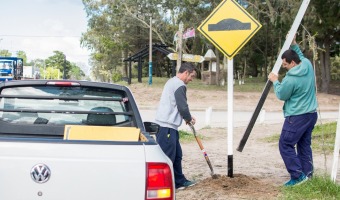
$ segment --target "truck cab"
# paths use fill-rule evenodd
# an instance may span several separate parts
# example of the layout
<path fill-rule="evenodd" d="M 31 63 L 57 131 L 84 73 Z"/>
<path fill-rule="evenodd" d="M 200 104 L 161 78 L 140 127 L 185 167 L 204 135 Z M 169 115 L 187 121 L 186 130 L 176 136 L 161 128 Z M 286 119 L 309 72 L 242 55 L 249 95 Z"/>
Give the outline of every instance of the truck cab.
<path fill-rule="evenodd" d="M 23 72 L 23 60 L 22 58 L 14 57 L 0 57 L 0 82 L 14 80 L 19 80 L 22 78 Z"/>

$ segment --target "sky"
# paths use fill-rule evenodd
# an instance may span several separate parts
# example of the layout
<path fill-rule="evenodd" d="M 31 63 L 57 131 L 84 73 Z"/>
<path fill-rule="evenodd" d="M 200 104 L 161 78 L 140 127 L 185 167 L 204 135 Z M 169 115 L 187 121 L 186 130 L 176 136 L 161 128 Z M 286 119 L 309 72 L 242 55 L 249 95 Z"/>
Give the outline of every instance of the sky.
<path fill-rule="evenodd" d="M 88 60 L 90 53 L 87 49 L 80 46 L 80 38 L 82 33 L 86 32 L 87 28 L 87 19 L 83 4 L 81 0 L 1 0 L 0 7 L 0 49 L 4 49 L 9 50 L 14 57 L 17 51 L 21 50 L 26 52 L 28 62 L 36 58 L 45 59 L 53 55 L 53 51 L 57 50 L 62 52 L 66 55 L 66 59 L 71 62 L 77 63 L 81 62 L 88 66 Z"/>

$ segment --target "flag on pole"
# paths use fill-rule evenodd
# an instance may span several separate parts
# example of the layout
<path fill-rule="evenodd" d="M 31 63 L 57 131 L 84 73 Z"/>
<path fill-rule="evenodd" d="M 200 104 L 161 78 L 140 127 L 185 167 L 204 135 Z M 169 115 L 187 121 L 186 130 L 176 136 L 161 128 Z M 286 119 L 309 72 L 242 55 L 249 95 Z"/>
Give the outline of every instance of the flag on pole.
<path fill-rule="evenodd" d="M 190 37 L 195 37 L 195 29 L 193 28 L 188 28 L 183 34 L 183 39 L 192 38 Z"/>
<path fill-rule="evenodd" d="M 183 37 L 181 38 L 186 39 L 190 38 L 195 37 L 195 28 L 189 28 L 183 33 Z M 177 31 L 174 36 L 173 41 L 173 43 L 176 43 L 178 39 L 178 31 Z"/>

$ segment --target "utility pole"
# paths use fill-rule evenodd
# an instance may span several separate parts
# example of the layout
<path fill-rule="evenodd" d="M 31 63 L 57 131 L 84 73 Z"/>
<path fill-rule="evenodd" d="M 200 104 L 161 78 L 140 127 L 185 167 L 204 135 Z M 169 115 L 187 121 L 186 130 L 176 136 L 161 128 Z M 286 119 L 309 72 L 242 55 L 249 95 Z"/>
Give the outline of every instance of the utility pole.
<path fill-rule="evenodd" d="M 183 23 L 182 20 L 179 24 L 178 40 L 178 57 L 177 61 L 176 72 L 178 72 L 182 62 L 182 49 L 183 33 Z"/>
<path fill-rule="evenodd" d="M 46 65 L 45 60 L 43 60 L 44 70 L 44 78 L 42 79 L 46 79 Z"/>
<path fill-rule="evenodd" d="M 63 68 L 63 80 L 67 79 L 66 78 L 66 69 L 65 71 L 66 67 L 66 55 L 64 55 L 64 59 Z M 58 77 L 59 77 L 59 76 L 58 75 Z"/>
<path fill-rule="evenodd" d="M 150 23 L 149 38 L 149 85 L 152 85 L 152 17 L 150 17 Z"/>

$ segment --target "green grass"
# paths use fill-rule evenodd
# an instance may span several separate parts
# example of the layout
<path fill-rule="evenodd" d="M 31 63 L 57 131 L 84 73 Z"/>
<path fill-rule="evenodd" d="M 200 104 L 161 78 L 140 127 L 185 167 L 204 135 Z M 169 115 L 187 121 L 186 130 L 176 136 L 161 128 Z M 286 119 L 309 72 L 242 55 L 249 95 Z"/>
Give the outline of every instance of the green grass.
<path fill-rule="evenodd" d="M 316 175 L 312 179 L 305 183 L 298 186 L 292 187 L 281 187 L 281 193 L 279 199 L 290 200 L 301 200 L 310 199 L 325 200 L 340 199 L 340 185 L 337 184 L 331 181 L 330 177 L 326 175 Z M 332 153 L 334 147 L 336 127 L 336 122 L 329 123 L 316 125 L 313 131 L 312 136 L 312 147 L 313 151 L 321 151 L 325 153 Z M 270 142 L 278 142 L 279 140 L 280 134 L 276 134 L 271 136 L 264 139 L 265 141 Z"/>
<path fill-rule="evenodd" d="M 183 130 L 179 130 L 180 143 L 181 142 L 191 142 L 195 140 L 194 134 L 192 132 L 188 132 Z M 201 139 L 202 139 L 204 138 L 200 135 L 197 136 Z"/>
<path fill-rule="evenodd" d="M 328 153 L 332 152 L 334 150 L 334 146 L 336 131 L 336 122 L 331 122 L 333 123 L 328 123 L 320 125 L 315 126 L 312 136 L 312 146 L 313 150 L 320 151 L 324 151 Z"/>
<path fill-rule="evenodd" d="M 245 84 L 241 85 L 239 85 L 237 80 L 235 80 L 234 88 L 234 92 L 262 92 L 263 88 L 265 87 L 265 83 L 264 79 L 261 77 L 259 78 L 246 78 L 245 80 Z M 203 84 L 203 82 L 202 81 L 198 79 L 194 79 L 193 81 L 188 84 L 188 89 L 210 90 L 221 91 L 227 91 L 227 81 L 224 86 L 220 86 Z M 157 77 L 153 77 L 152 80 L 152 84 L 150 87 L 162 88 L 168 79 L 169 78 L 161 77 L 163 78 Z M 137 84 L 142 84 L 146 86 L 149 86 L 147 77 L 143 77 L 142 79 L 142 83 L 138 83 L 138 79 L 133 77 L 132 81 L 131 79 L 132 85 Z M 115 82 L 118 84 L 128 86 L 127 82 L 119 81 L 121 82 Z"/>
<path fill-rule="evenodd" d="M 335 183 L 331 181 L 330 177 L 329 177 L 325 175 L 321 176 L 319 175 L 315 175 L 312 179 L 307 181 L 307 182 L 297 186 L 291 187 L 282 187 L 281 192 L 280 198 L 278 199 L 291 200 L 304 200 L 308 199 L 327 200 L 333 200 L 340 199 L 340 185 L 336 184 Z"/>
<path fill-rule="evenodd" d="M 235 80 L 234 89 L 235 92 L 262 92 L 265 86 L 267 79 L 263 77 L 255 77 L 249 78 L 245 78 L 244 83 L 246 84 L 240 85 L 239 84 L 238 80 Z M 198 79 L 194 79 L 191 83 L 188 84 L 188 88 L 198 89 L 203 90 L 221 90 L 226 91 L 227 89 L 227 82 L 229 81 L 226 81 L 224 86 L 208 85 L 204 84 L 202 80 Z M 165 83 L 169 78 L 165 77 L 153 77 L 152 80 L 152 85 L 150 85 L 150 87 L 163 87 Z M 331 80 L 329 89 L 330 93 L 340 95 L 338 87 L 340 81 L 338 80 Z M 138 79 L 136 78 L 132 78 L 131 83 L 132 85 L 137 84 L 142 84 L 146 86 L 149 86 L 148 82 L 149 77 L 142 77 L 142 83 L 138 83 Z M 123 81 L 120 81 L 115 83 L 122 85 L 129 86 L 127 82 Z M 270 91 L 273 92 L 273 86 Z"/>
<path fill-rule="evenodd" d="M 183 142 L 189 142 L 194 140 L 195 139 L 193 133 L 190 133 L 186 131 L 180 130 L 179 129 L 180 141 Z"/>
<path fill-rule="evenodd" d="M 320 124 L 315 126 L 312 135 L 312 147 L 313 151 L 323 151 L 326 153 L 330 153 L 334 150 L 334 146 L 336 131 L 336 122 L 330 122 L 332 123 Z M 274 135 L 264 138 L 263 140 L 270 143 L 273 142 L 278 142 L 280 137 L 280 134 L 274 134 Z"/>
<path fill-rule="evenodd" d="M 269 143 L 277 143 L 279 141 L 280 135 L 281 134 L 277 134 L 276 132 L 276 134 L 263 138 L 262 140 Z"/>
<path fill-rule="evenodd" d="M 239 84 L 238 80 L 235 80 L 235 83 L 233 88 L 234 92 L 261 92 L 265 86 L 265 82 L 264 82 L 263 78 L 259 77 L 261 78 L 246 78 L 244 84 L 240 85 Z M 197 79 L 195 79 L 195 80 L 188 84 L 188 86 L 189 90 L 190 88 L 204 90 L 222 90 L 227 91 L 227 81 L 224 86 L 208 85 L 202 84 L 202 81 Z"/>

